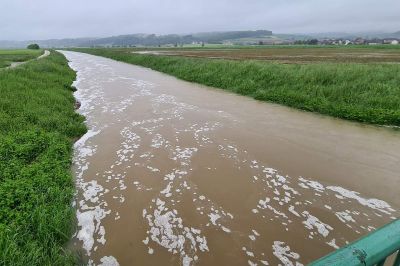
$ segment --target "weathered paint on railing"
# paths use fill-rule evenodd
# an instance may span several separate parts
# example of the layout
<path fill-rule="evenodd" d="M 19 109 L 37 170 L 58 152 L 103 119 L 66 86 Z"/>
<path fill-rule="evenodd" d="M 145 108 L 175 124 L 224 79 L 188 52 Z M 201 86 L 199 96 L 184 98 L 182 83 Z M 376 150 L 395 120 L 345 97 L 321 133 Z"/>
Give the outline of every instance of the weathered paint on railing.
<path fill-rule="evenodd" d="M 393 265 L 400 266 L 400 219 L 398 219 L 354 242 L 310 264 L 310 266 L 361 266 L 384 265 L 387 257 L 397 252 L 397 256 Z"/>

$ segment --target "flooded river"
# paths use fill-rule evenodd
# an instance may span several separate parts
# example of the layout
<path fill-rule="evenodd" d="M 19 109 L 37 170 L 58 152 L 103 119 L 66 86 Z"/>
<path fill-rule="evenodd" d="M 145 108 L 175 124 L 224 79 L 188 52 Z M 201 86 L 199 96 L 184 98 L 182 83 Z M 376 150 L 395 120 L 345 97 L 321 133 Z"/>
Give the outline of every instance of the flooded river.
<path fill-rule="evenodd" d="M 81 103 L 80 113 L 86 116 L 89 132 L 76 142 L 73 168 L 77 184 L 76 209 L 78 225 L 72 245 L 82 252 L 85 263 L 95 265 L 299 265 L 308 263 L 347 243 L 356 239 L 400 216 L 400 133 L 393 130 L 362 125 L 261 102 L 222 91 L 178 80 L 170 76 L 144 68 L 90 55 L 64 51 L 73 69 L 77 72 L 76 97 Z"/>

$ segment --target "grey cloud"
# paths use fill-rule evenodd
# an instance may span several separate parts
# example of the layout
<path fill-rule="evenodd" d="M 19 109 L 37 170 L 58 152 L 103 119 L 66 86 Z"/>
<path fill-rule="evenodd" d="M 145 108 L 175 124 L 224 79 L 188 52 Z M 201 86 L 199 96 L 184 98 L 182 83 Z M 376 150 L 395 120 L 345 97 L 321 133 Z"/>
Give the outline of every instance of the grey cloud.
<path fill-rule="evenodd" d="M 267 29 L 282 33 L 301 33 L 343 31 L 348 32 L 371 31 L 400 31 L 400 0 L 337 0 L 333 1 L 323 0 L 199 0 L 76 0 L 1 0 L 0 5 L 0 40 L 11 39 L 16 40 L 79 37 L 92 37 L 136 33 L 155 33 L 159 34 L 174 33 L 186 33 L 206 31 L 229 30 Z"/>

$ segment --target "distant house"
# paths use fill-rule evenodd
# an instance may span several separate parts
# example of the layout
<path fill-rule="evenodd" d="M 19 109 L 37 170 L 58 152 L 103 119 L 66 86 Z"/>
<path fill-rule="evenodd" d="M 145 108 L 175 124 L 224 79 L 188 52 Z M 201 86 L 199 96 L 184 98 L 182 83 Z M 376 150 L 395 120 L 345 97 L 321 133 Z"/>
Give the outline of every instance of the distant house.
<path fill-rule="evenodd" d="M 389 39 L 384 39 L 383 42 L 383 44 L 391 44 L 391 41 L 393 40 Z"/>
<path fill-rule="evenodd" d="M 335 39 L 323 39 L 319 41 L 320 44 L 325 45 L 336 45 L 337 43 Z"/>
<path fill-rule="evenodd" d="M 384 39 L 383 42 L 385 44 L 391 44 L 395 45 L 399 44 L 399 40 L 395 39 Z"/>
<path fill-rule="evenodd" d="M 366 42 L 366 40 L 362 38 L 357 38 L 354 40 L 354 44 L 361 45 L 365 44 Z"/>
<path fill-rule="evenodd" d="M 354 43 L 349 40 L 345 40 L 344 43 L 344 45 L 349 45 Z"/>
<path fill-rule="evenodd" d="M 370 45 L 375 45 L 384 44 L 384 40 L 378 38 L 374 38 L 369 40 L 366 42 Z"/>

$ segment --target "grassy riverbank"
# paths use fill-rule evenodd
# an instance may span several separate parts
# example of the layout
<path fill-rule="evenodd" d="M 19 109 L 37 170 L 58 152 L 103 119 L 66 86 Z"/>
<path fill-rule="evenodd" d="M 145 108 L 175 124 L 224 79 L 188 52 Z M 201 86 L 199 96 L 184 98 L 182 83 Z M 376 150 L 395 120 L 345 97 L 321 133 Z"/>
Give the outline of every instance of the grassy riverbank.
<path fill-rule="evenodd" d="M 74 258 L 64 248 L 65 244 L 71 237 L 74 212 L 71 203 L 74 191 L 74 186 L 70 168 L 71 164 L 72 146 L 75 139 L 85 133 L 84 118 L 74 112 L 74 100 L 70 86 L 75 78 L 75 74 L 68 66 L 64 56 L 53 51 L 48 57 L 33 61 L 17 67 L 0 71 L 0 212 L 0 265 L 66 265 L 74 263 Z"/>
<path fill-rule="evenodd" d="M 75 50 L 147 67 L 175 76 L 181 79 L 227 90 L 240 94 L 249 96 L 259 100 L 278 103 L 300 109 L 319 113 L 350 120 L 374 124 L 400 126 L 400 65 L 389 63 L 331 63 L 315 62 L 304 64 L 299 64 L 295 61 L 290 64 L 267 61 L 214 59 L 204 58 L 195 58 L 180 56 L 166 56 L 143 54 L 133 54 L 131 49 L 88 49 L 75 49 Z M 292 54 L 293 60 L 297 59 L 296 54 Z"/>
<path fill-rule="evenodd" d="M 39 56 L 43 53 L 43 50 L 34 50 L 22 49 L 19 49 L 15 50 L 0 50 L 0 68 L 2 68 L 10 66 L 12 62 L 22 62 L 30 60 L 35 58 Z"/>

